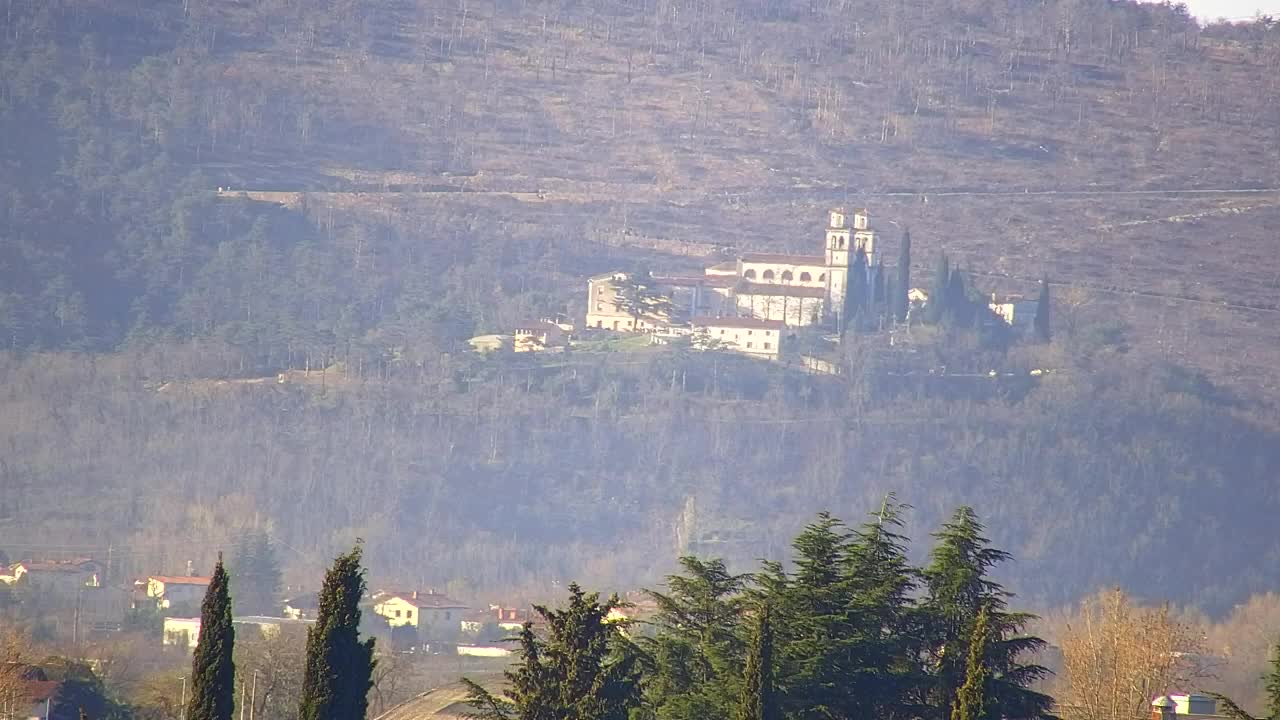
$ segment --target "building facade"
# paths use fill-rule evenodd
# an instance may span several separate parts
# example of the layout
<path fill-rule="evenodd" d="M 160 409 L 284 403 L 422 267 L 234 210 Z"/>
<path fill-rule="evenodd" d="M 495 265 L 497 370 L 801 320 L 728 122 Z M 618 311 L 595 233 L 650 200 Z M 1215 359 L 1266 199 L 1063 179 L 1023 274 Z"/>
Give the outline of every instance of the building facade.
<path fill-rule="evenodd" d="M 851 268 L 859 249 L 865 256 L 868 289 L 876 261 L 876 232 L 871 229 L 867 210 L 854 211 L 851 224 L 843 209 L 830 210 L 822 255 L 747 253 L 733 261 L 706 267 L 702 275 L 659 275 L 636 279 L 623 272 L 606 273 L 588 279 L 587 328 L 629 332 L 652 332 L 697 318 L 730 316 L 780 322 L 791 328 L 837 321 L 844 306 Z"/>

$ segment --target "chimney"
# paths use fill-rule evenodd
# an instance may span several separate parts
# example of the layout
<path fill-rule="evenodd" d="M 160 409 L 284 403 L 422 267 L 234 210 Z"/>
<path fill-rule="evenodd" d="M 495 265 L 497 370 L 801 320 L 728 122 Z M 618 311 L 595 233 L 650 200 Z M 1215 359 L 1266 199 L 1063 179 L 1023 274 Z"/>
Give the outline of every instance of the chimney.
<path fill-rule="evenodd" d="M 417 598 L 418 600 L 418 591 L 414 590 L 416 591 L 412 591 L 412 599 L 416 600 Z"/>
<path fill-rule="evenodd" d="M 186 571 L 188 577 L 194 577 L 195 575 L 194 564 L 192 560 L 188 560 L 186 563 Z"/>

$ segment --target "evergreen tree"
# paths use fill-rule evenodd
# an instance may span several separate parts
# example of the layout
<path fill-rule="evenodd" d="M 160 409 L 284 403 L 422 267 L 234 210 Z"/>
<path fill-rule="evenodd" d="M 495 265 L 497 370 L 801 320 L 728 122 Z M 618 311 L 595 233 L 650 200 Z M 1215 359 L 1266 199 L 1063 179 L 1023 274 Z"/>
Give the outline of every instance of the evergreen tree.
<path fill-rule="evenodd" d="M 1050 313 L 1050 295 L 1047 277 L 1041 280 L 1040 294 L 1037 303 L 1034 325 L 1037 336 L 1042 342 L 1049 342 L 1051 338 Z"/>
<path fill-rule="evenodd" d="M 279 614 L 278 599 L 281 582 L 281 574 L 273 543 L 266 532 L 256 531 L 246 536 L 237 546 L 235 555 L 230 567 L 230 576 L 236 592 L 237 606 L 242 614 Z"/>
<path fill-rule="evenodd" d="M 349 553 L 337 557 L 331 569 L 327 572 L 319 597 L 319 606 L 315 625 L 308 630 L 306 663 L 304 672 L 302 698 L 299 709 L 299 720 L 362 720 L 366 715 L 368 693 L 372 685 L 374 639 L 359 640 L 360 602 L 366 589 L 364 571 L 361 566 L 362 548 L 358 543 Z"/>
<path fill-rule="evenodd" d="M 1269 671 L 1264 677 L 1264 688 L 1267 694 L 1267 711 L 1269 720 L 1280 720 L 1280 644 L 1277 644 L 1273 650 Z"/>
<path fill-rule="evenodd" d="M 986 705 L 989 715 L 1013 720 L 1048 716 L 1052 698 L 1029 689 L 1029 685 L 1049 672 L 1043 666 L 1019 662 L 1024 655 L 1041 649 L 1045 643 L 1040 638 L 1023 634 L 1022 629 L 1035 617 L 1031 614 L 1005 611 L 1011 594 L 988 576 L 990 569 L 1009 558 L 1008 553 L 990 547 L 982 526 L 972 508 L 961 506 L 934 536 L 938 541 L 923 572 L 927 592 L 922 609 L 927 636 L 927 655 L 934 675 L 929 696 L 935 715 L 940 718 L 948 714 L 963 683 L 968 645 L 981 610 L 985 607 L 989 614 L 990 641 L 986 650 L 986 666 L 990 672 Z"/>
<path fill-rule="evenodd" d="M 898 262 L 896 278 L 893 288 L 894 292 L 891 296 L 892 311 L 898 322 L 905 322 L 909 308 L 908 295 L 910 288 L 911 239 L 909 229 L 904 231 Z"/>
<path fill-rule="evenodd" d="M 752 643 L 747 657 L 744 675 L 744 686 L 736 720 L 777 720 L 780 716 L 774 695 L 773 678 L 773 636 L 769 607 L 766 603 L 757 611 Z"/>
<path fill-rule="evenodd" d="M 656 630 L 653 637 L 640 639 L 652 666 L 652 676 L 647 683 L 647 695 L 657 718 L 695 720 L 731 717 L 743 646 L 736 632 L 740 623 L 743 577 L 732 575 L 721 560 L 703 560 L 693 557 L 682 557 L 679 561 L 685 573 L 667 577 L 668 593 L 646 591 L 659 608 L 652 622 Z"/>
<path fill-rule="evenodd" d="M 622 640 L 619 623 L 608 621 L 609 611 L 623 605 L 615 595 L 600 603 L 598 594 L 588 594 L 575 584 L 570 584 L 570 601 L 563 609 L 534 608 L 546 623 L 546 638 L 537 637 L 528 623 L 522 629 L 516 669 L 504 672 L 509 683 L 503 699 L 495 696 L 475 682 L 463 679 L 469 690 L 468 701 L 478 709 L 475 716 L 491 720 L 625 720 L 640 703 L 639 668 L 635 652 Z"/>
<path fill-rule="evenodd" d="M 987 649 L 990 642 L 989 611 L 988 606 L 983 606 L 978 615 L 971 637 L 967 660 L 965 681 L 958 691 L 951 713 L 951 720 L 982 720 L 985 716 L 985 689 L 989 674 L 986 664 Z"/>
<path fill-rule="evenodd" d="M 234 633 L 228 576 L 220 555 L 202 604 L 199 635 L 192 662 L 191 690 L 186 712 L 186 720 L 230 720 L 234 705 Z"/>
<path fill-rule="evenodd" d="M 760 587 L 759 600 L 771 605 L 773 626 L 776 634 L 778 686 L 785 689 L 779 700 L 785 712 L 795 718 L 852 717 L 856 706 L 853 687 L 848 681 L 850 671 L 860 665 L 855 627 L 851 620 L 853 586 L 847 574 L 852 535 L 842 522 L 823 512 L 797 536 L 793 543 L 795 572 L 786 574 L 779 563 L 767 562 L 756 580 Z"/>
<path fill-rule="evenodd" d="M 842 332 L 851 328 L 856 331 L 864 321 L 867 313 L 868 289 L 868 276 L 869 272 L 866 253 L 860 246 L 856 252 L 854 260 L 849 269 L 848 281 L 844 301 L 844 312 Z"/>
<path fill-rule="evenodd" d="M 944 252 L 940 257 L 930 289 L 925 311 L 925 321 L 934 324 L 941 322 L 947 313 L 948 288 L 950 287 L 950 269 L 948 259 Z"/>
<path fill-rule="evenodd" d="M 851 583 L 851 620 L 857 639 L 857 653 L 860 663 L 851 669 L 848 681 L 854 692 L 857 706 L 854 716 L 884 718 L 919 718 L 919 692 L 924 683 L 924 674 L 919 663 L 922 647 L 912 596 L 918 584 L 919 572 L 907 559 L 907 539 L 900 534 L 907 505 L 900 505 L 891 493 L 885 499 L 881 509 L 855 531 L 849 548 L 846 573 Z"/>
<path fill-rule="evenodd" d="M 877 262 L 873 273 L 872 294 L 874 304 L 878 307 L 882 307 L 887 302 L 886 285 L 886 276 L 884 270 L 884 266 L 882 262 Z"/>

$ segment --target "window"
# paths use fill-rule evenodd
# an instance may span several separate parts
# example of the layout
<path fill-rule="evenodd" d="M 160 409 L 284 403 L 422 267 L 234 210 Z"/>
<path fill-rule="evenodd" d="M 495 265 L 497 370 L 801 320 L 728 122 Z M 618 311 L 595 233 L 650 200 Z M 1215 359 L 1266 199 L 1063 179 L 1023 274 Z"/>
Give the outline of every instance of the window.
<path fill-rule="evenodd" d="M 408 610 L 407 612 L 406 610 L 406 615 L 407 619 L 412 619 L 413 617 L 413 612 L 412 610 Z"/>
<path fill-rule="evenodd" d="M 751 330 L 747 330 L 747 335 L 752 335 L 753 333 L 753 331 Z"/>
<path fill-rule="evenodd" d="M 771 331 L 767 331 L 766 329 L 765 334 L 767 336 L 771 336 Z"/>
<path fill-rule="evenodd" d="M 789 282 L 793 280 L 793 275 L 791 271 L 788 270 L 781 273 L 781 280 L 785 282 Z"/>
<path fill-rule="evenodd" d="M 771 343 L 767 342 L 763 343 L 763 347 L 766 351 L 771 349 Z"/>
<path fill-rule="evenodd" d="M 746 348 L 748 349 L 752 349 L 753 347 L 753 343 L 751 342 L 747 342 L 746 344 Z"/>
<path fill-rule="evenodd" d="M 825 273 L 824 274 L 820 274 L 819 278 L 819 282 L 825 282 L 826 278 Z"/>
<path fill-rule="evenodd" d="M 748 269 L 743 274 L 744 278 L 749 279 L 756 279 L 756 273 L 754 269 Z"/>
<path fill-rule="evenodd" d="M 811 274 L 807 272 L 802 272 L 800 275 L 800 282 L 810 282 L 812 279 Z"/>
<path fill-rule="evenodd" d="M 596 327 L 600 329 L 603 329 L 603 320 L 597 320 L 597 324 Z"/>
<path fill-rule="evenodd" d="M 765 270 L 762 276 L 762 280 L 770 281 L 774 279 L 774 272 L 771 270 Z"/>
<path fill-rule="evenodd" d="M 724 329 L 720 329 L 719 333 L 720 335 L 724 335 L 725 333 Z"/>
<path fill-rule="evenodd" d="M 598 312 L 602 312 L 603 310 L 603 304 L 601 303 L 597 303 L 596 306 L 596 311 Z"/>
<path fill-rule="evenodd" d="M 396 610 L 395 612 L 395 616 L 396 618 L 400 618 L 402 614 L 402 613 L 400 610 Z"/>

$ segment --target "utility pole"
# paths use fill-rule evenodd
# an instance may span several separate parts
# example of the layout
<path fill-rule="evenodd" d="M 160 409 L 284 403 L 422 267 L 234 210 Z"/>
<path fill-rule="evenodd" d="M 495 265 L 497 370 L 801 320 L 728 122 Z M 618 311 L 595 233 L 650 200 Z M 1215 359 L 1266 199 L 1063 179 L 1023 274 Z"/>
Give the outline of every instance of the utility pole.
<path fill-rule="evenodd" d="M 257 676 L 259 671 L 255 668 L 253 675 L 253 679 L 250 694 L 250 720 L 254 720 L 256 708 L 255 705 Z"/>

